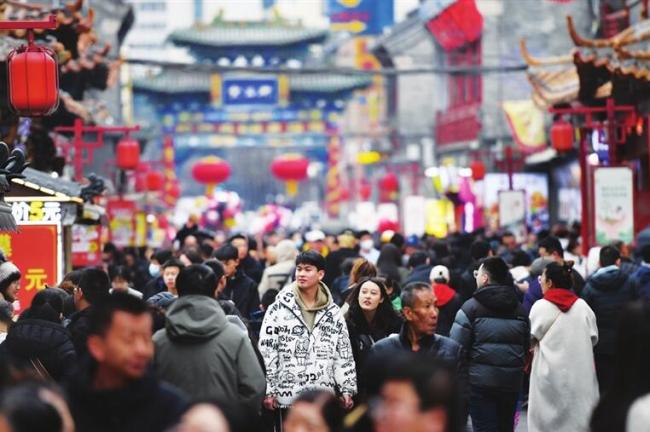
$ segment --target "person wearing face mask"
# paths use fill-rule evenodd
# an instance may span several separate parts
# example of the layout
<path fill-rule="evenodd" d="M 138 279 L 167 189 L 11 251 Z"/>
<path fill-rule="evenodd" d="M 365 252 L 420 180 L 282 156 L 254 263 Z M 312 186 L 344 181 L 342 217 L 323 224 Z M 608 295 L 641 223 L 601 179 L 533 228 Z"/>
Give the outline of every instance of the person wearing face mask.
<path fill-rule="evenodd" d="M 379 257 L 380 252 L 375 247 L 373 238 L 370 232 L 366 231 L 362 231 L 358 234 L 359 240 L 359 255 L 371 263 L 376 265 Z"/>
<path fill-rule="evenodd" d="M 365 278 L 353 286 L 350 305 L 345 317 L 356 367 L 359 392 L 360 395 L 365 387 L 365 378 L 363 374 L 366 359 L 373 345 L 377 342 L 400 330 L 402 321 L 396 313 L 393 308 L 386 290 L 383 280 L 378 278 Z"/>
<path fill-rule="evenodd" d="M 144 288 L 143 293 L 143 299 L 146 300 L 156 294 L 165 291 L 165 285 L 162 276 L 162 272 L 161 268 L 162 264 L 172 258 L 172 252 L 169 250 L 163 249 L 155 252 L 151 257 L 148 269 L 151 278 Z"/>

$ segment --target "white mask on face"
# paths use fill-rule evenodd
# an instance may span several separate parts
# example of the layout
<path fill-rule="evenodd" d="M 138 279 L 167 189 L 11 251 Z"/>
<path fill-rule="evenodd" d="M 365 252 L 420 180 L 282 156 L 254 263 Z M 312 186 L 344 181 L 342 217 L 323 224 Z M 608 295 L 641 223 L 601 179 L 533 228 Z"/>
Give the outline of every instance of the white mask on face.
<path fill-rule="evenodd" d="M 362 250 L 366 250 L 367 251 L 371 250 L 374 246 L 374 241 L 371 239 L 367 239 L 360 242 L 360 246 Z"/>
<path fill-rule="evenodd" d="M 149 266 L 149 272 L 152 277 L 156 277 L 160 275 L 160 266 L 156 264 L 151 263 Z"/>

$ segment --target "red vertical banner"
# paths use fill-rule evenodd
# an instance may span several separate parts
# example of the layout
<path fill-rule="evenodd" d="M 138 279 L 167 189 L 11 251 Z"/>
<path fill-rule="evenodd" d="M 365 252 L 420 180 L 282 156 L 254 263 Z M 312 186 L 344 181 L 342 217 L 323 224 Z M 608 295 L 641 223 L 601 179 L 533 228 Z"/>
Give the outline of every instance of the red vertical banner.
<path fill-rule="evenodd" d="M 175 154 L 172 137 L 170 135 L 166 135 L 163 139 L 163 145 L 162 160 L 164 180 L 163 193 L 163 202 L 170 207 L 174 207 L 180 195 L 180 186 L 176 175 Z"/>
<path fill-rule="evenodd" d="M 22 276 L 15 306 L 18 314 L 30 306 L 32 299 L 37 292 L 48 286 L 56 286 L 62 275 L 62 240 L 60 234 L 60 226 L 56 224 L 37 224 L 28 223 L 19 225 L 20 232 L 0 233 L 0 248 L 8 260 L 12 262 L 20 269 Z"/>
<path fill-rule="evenodd" d="M 337 218 L 340 213 L 340 209 L 342 185 L 340 170 L 341 154 L 342 150 L 340 137 L 334 133 L 329 136 L 329 141 L 327 147 L 328 159 L 328 163 L 326 179 L 326 194 L 325 205 L 328 215 L 332 218 Z"/>
<path fill-rule="evenodd" d="M 101 264 L 101 249 L 102 225 L 82 225 L 76 224 L 72 226 L 72 265 L 75 267 L 93 266 Z"/>
<path fill-rule="evenodd" d="M 135 223 L 136 207 L 135 202 L 131 201 L 117 199 L 108 201 L 107 206 L 107 213 L 109 221 L 109 240 L 119 248 L 129 247 L 134 245 L 136 228 Z"/>

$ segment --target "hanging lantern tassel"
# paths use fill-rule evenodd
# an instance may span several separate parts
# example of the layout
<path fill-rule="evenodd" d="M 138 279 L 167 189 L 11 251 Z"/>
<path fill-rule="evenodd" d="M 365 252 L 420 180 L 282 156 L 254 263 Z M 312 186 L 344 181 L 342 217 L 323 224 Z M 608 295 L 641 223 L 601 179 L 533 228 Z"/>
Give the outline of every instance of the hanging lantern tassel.
<path fill-rule="evenodd" d="M 286 182 L 286 192 L 288 196 L 292 198 L 296 196 L 298 193 L 298 181 L 294 180 L 290 180 Z"/>
<path fill-rule="evenodd" d="M 207 183 L 206 186 L 206 196 L 208 197 L 212 197 L 214 194 L 215 189 L 217 185 L 216 183 Z"/>

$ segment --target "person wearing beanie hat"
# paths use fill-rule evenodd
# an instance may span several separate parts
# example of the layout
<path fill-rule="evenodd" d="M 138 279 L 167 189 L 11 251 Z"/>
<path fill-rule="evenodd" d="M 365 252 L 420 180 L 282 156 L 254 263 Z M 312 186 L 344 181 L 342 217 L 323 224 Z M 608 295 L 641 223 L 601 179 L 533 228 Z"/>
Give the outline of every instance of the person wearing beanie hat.
<path fill-rule="evenodd" d="M 456 314 L 462 305 L 462 298 L 453 288 L 449 286 L 450 276 L 449 270 L 446 266 L 438 265 L 432 268 L 429 276 L 436 299 L 436 305 L 439 309 L 438 320 L 436 331 L 438 335 L 448 336 L 454 321 Z"/>
<path fill-rule="evenodd" d="M 5 261 L 0 264 L 0 295 L 2 299 L 11 303 L 15 302 L 17 298 L 17 292 L 19 291 L 21 274 L 20 270 L 10 261 Z"/>
<path fill-rule="evenodd" d="M 87 352 L 86 342 L 89 334 L 89 317 L 94 307 L 103 303 L 109 296 L 111 282 L 108 276 L 103 270 L 96 268 L 87 268 L 82 271 L 78 286 L 74 290 L 74 303 L 76 312 L 71 316 L 67 327 L 72 337 L 73 344 L 78 355 L 80 357 Z"/>

